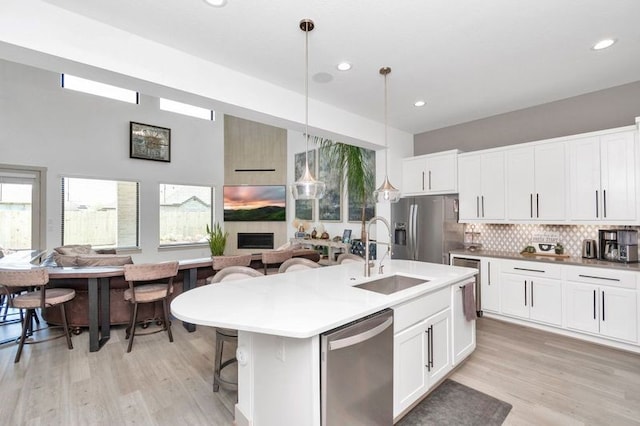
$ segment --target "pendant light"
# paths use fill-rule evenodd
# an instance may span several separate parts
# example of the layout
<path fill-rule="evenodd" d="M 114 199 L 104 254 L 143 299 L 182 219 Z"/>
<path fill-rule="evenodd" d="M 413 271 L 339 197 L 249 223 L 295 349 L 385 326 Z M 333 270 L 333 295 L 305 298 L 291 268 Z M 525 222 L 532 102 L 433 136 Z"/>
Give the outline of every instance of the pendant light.
<path fill-rule="evenodd" d="M 304 200 L 319 199 L 323 197 L 325 190 L 325 183 L 314 179 L 309 169 L 308 154 L 308 145 L 310 136 L 308 130 L 308 105 L 309 101 L 308 90 L 309 83 L 308 82 L 309 67 L 308 54 L 308 33 L 314 29 L 314 24 L 312 20 L 308 19 L 302 19 L 299 25 L 301 30 L 305 32 L 305 131 L 304 135 L 306 143 L 305 154 L 305 171 L 302 177 L 294 183 L 291 187 L 294 199 L 299 200 Z"/>
<path fill-rule="evenodd" d="M 377 202 L 398 202 L 400 198 L 400 190 L 396 189 L 389 181 L 388 176 L 388 153 L 387 130 L 387 106 L 388 102 L 387 91 L 387 75 L 391 72 L 391 68 L 387 67 L 384 67 L 379 70 L 380 74 L 384 76 L 384 108 L 385 134 L 384 138 L 385 142 L 385 177 L 384 181 L 380 187 L 374 191 L 374 196 Z"/>

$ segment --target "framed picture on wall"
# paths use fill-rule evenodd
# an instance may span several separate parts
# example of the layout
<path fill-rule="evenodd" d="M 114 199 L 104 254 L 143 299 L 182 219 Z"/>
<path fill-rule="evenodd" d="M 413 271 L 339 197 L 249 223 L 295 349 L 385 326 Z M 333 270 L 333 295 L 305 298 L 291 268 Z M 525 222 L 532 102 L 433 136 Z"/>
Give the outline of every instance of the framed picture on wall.
<path fill-rule="evenodd" d="M 149 160 L 166 162 L 170 162 L 171 158 L 171 130 L 167 128 L 134 122 L 130 122 L 130 158 L 144 159 Z"/>

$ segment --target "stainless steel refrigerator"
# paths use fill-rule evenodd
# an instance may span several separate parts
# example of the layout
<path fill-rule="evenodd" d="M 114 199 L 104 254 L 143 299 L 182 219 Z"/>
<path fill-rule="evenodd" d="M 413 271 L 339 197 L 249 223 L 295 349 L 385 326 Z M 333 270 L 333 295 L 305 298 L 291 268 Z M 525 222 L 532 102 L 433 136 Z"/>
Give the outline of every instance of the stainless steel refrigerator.
<path fill-rule="evenodd" d="M 403 198 L 397 203 L 391 205 L 391 225 L 394 230 L 394 242 L 392 254 L 393 259 L 405 259 L 436 263 L 449 264 L 449 250 L 464 248 L 464 226 L 458 223 L 458 201 L 457 196 L 446 195 L 444 196 L 424 196 Z"/>

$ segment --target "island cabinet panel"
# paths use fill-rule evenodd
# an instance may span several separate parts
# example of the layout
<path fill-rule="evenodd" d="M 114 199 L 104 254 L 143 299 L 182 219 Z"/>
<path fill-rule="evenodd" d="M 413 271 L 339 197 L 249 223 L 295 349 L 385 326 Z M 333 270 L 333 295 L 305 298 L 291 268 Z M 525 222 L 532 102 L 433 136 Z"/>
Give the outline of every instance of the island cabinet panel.
<path fill-rule="evenodd" d="M 421 397 L 433 386 L 443 379 L 452 368 L 451 357 L 451 314 L 450 309 L 446 309 L 394 335 L 394 417 L 401 413 Z"/>
<path fill-rule="evenodd" d="M 466 283 L 452 286 L 451 290 L 452 300 L 451 304 L 452 308 L 452 320 L 453 326 L 452 341 L 452 364 L 455 366 L 467 357 L 476 348 L 476 335 L 475 320 L 469 321 L 466 319 L 463 308 L 463 287 Z M 473 279 L 471 282 L 474 283 Z"/>
<path fill-rule="evenodd" d="M 570 219 L 578 221 L 614 221 L 618 223 L 633 222 L 637 216 L 636 170 L 637 154 L 635 132 L 631 131 L 626 131 L 596 136 L 576 139 L 568 142 L 569 175 L 570 189 Z"/>

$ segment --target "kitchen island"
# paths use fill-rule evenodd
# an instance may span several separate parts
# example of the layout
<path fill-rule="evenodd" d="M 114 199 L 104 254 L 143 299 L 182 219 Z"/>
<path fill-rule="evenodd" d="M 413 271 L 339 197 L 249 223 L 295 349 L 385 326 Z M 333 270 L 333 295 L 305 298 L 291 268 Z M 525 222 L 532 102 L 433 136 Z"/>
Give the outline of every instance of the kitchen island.
<path fill-rule="evenodd" d="M 421 279 L 424 283 L 387 295 L 354 287 L 382 276 L 363 277 L 363 264 L 354 263 L 216 284 L 193 289 L 177 297 L 171 304 L 172 314 L 183 321 L 202 325 L 238 329 L 238 402 L 235 415 L 236 424 L 261 426 L 280 424 L 320 426 L 320 334 L 387 308 L 393 308 L 396 315 L 394 323 L 394 353 L 403 349 L 396 345 L 397 338 L 406 338 L 414 328 L 428 321 L 431 310 L 447 319 L 443 323 L 447 332 L 444 337 L 445 349 L 435 353 L 443 356 L 438 374 L 430 381 L 427 373 L 420 384 L 405 383 L 412 389 L 406 392 L 398 375 L 402 375 L 401 366 L 394 362 L 394 418 L 398 416 L 433 385 L 442 380 L 447 372 L 475 349 L 475 322 L 460 322 L 461 285 L 471 280 L 477 271 L 472 269 L 401 260 L 385 261 L 385 276 L 401 275 Z M 416 354 L 420 362 L 435 351 L 425 348 L 424 354 Z M 455 339 L 459 331 L 465 339 Z M 400 398 L 399 393 L 408 393 L 407 398 Z M 422 340 L 424 333 L 413 333 Z"/>

